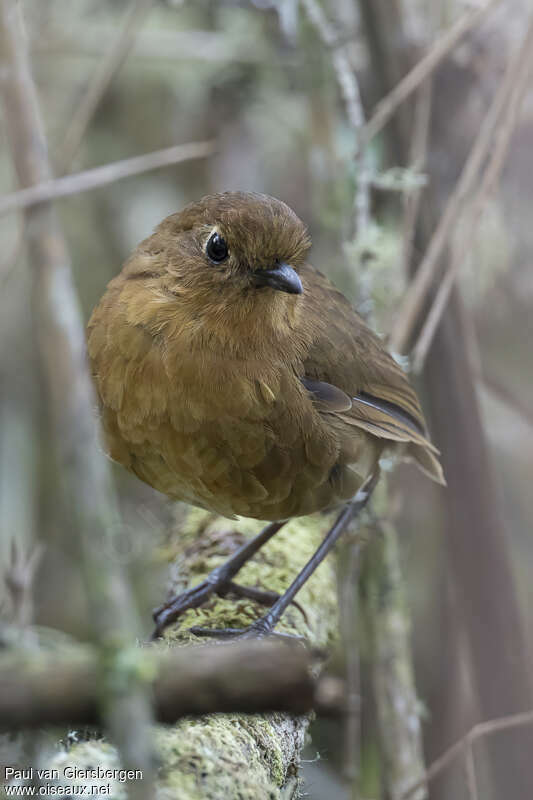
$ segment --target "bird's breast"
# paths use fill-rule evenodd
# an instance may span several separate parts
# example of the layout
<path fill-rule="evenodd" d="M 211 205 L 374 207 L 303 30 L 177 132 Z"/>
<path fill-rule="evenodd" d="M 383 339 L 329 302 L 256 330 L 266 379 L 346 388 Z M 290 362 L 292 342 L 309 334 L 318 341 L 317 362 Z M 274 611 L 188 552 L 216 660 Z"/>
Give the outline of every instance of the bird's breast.
<path fill-rule="evenodd" d="M 171 497 L 202 506 L 227 516 L 240 515 L 266 519 L 280 519 L 314 512 L 348 499 L 357 489 L 362 478 L 339 460 L 341 449 L 338 433 L 325 416 L 317 411 L 309 394 L 297 376 L 294 365 L 271 360 L 219 358 L 212 353 L 180 352 L 158 345 L 141 352 L 132 360 L 116 357 L 99 386 L 104 408 L 103 418 L 111 455 L 151 485 Z"/>

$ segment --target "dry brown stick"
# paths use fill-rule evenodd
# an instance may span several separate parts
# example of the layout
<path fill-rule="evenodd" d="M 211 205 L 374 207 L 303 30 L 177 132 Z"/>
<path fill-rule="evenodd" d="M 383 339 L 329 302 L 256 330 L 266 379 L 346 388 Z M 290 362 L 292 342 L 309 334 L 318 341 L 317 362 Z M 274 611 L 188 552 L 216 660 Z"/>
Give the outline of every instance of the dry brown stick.
<path fill-rule="evenodd" d="M 114 162 L 88 170 L 55 179 L 43 179 L 38 183 L 0 198 L 0 216 L 18 208 L 28 208 L 42 202 L 84 192 L 148 171 L 181 162 L 210 156 L 214 151 L 214 143 L 209 141 L 177 145 L 142 155 Z"/>
<path fill-rule="evenodd" d="M 476 183 L 481 167 L 491 148 L 495 129 L 507 105 L 517 78 L 521 73 L 524 61 L 528 56 L 529 36 L 526 36 L 518 52 L 510 61 L 497 93 L 484 119 L 478 135 L 472 147 L 464 167 L 431 239 L 423 259 L 406 294 L 392 331 L 389 346 L 394 351 L 401 352 L 405 350 L 419 318 L 420 312 L 430 288 L 433 284 L 438 270 L 441 256 L 468 198 Z"/>
<path fill-rule="evenodd" d="M 493 9 L 502 0 L 489 0 L 486 5 L 468 12 L 462 17 L 433 44 L 425 55 L 389 93 L 377 104 L 373 114 L 362 131 L 363 142 L 369 142 L 385 125 L 399 107 L 434 71 L 464 36 L 481 22 L 489 11 Z"/>
<path fill-rule="evenodd" d="M 466 735 L 452 745 L 438 758 L 432 763 L 422 778 L 405 792 L 400 800 L 411 800 L 417 789 L 426 784 L 431 782 L 450 766 L 457 757 L 465 753 L 467 748 L 483 737 L 492 735 L 499 732 L 528 726 L 533 724 L 533 710 L 515 714 L 476 724 Z"/>
<path fill-rule="evenodd" d="M 460 268 L 464 263 L 473 243 L 475 232 L 489 197 L 496 185 L 506 160 L 513 134 L 519 119 L 520 111 L 533 65 L 533 16 L 525 40 L 524 59 L 512 90 L 506 112 L 502 119 L 495 144 L 478 190 L 469 210 L 460 241 L 453 249 L 453 253 L 430 309 L 425 318 L 424 323 L 412 352 L 412 369 L 416 374 L 422 370 L 436 330 L 441 319 Z"/>
<path fill-rule="evenodd" d="M 142 683 L 132 679 L 126 692 L 114 679 L 119 669 L 120 644 L 135 641 L 137 621 L 129 589 L 116 565 L 106 555 L 106 547 L 116 519 L 108 464 L 97 443 L 93 391 L 86 363 L 84 330 L 72 279 L 68 252 L 53 206 L 48 202 L 26 211 L 25 218 L 36 332 L 46 390 L 46 398 L 60 483 L 61 501 L 68 515 L 69 543 L 74 548 L 85 580 L 95 638 L 100 640 L 108 664 L 102 698 L 112 738 L 117 742 L 125 768 L 143 769 L 144 781 L 128 785 L 130 797 L 139 800 L 152 796 L 152 751 L 149 725 L 151 718 L 148 696 Z M 51 173 L 35 85 L 31 73 L 20 7 L 16 0 L 0 0 L 0 88 L 3 95 L 7 138 L 19 182 L 24 186 L 49 181 Z"/>
<path fill-rule="evenodd" d="M 345 701 L 343 682 L 330 676 L 316 680 L 311 676 L 312 659 L 309 651 L 299 644 L 274 641 L 252 641 L 236 643 L 174 648 L 159 647 L 131 648 L 129 668 L 146 675 L 152 692 L 156 719 L 169 724 L 184 716 L 223 712 L 243 712 L 286 711 L 296 714 L 303 714 L 314 709 L 323 714 L 343 714 Z M 91 648 L 73 648 L 61 652 L 29 651 L 10 652 L 0 660 L 0 712 L 1 728 L 9 731 L 44 726 L 74 724 L 92 724 L 101 722 L 100 693 L 102 670 L 97 651 Z"/>
<path fill-rule="evenodd" d="M 71 163 L 77 152 L 87 129 L 96 110 L 113 79 L 124 63 L 141 25 L 153 5 L 154 0 L 136 0 L 127 11 L 125 20 L 117 35 L 113 40 L 106 54 L 99 63 L 83 96 L 71 119 L 61 147 L 59 161 L 58 171 L 62 174 L 70 171 Z"/>

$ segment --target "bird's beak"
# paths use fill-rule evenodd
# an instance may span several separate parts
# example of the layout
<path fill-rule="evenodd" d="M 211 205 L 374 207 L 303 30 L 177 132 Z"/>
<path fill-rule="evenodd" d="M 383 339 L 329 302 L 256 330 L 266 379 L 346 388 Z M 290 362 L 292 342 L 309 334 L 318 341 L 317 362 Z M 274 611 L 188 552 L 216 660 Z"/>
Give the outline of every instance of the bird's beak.
<path fill-rule="evenodd" d="M 291 294 L 302 294 L 303 290 L 301 281 L 295 270 L 288 264 L 281 262 L 276 265 L 273 269 L 258 269 L 253 274 L 254 287 L 268 287 Z"/>

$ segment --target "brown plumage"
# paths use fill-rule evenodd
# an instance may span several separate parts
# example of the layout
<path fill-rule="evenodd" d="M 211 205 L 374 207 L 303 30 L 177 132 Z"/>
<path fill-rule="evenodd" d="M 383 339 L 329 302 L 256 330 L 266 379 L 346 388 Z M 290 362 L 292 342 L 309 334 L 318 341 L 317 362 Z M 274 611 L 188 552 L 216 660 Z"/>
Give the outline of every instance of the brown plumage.
<path fill-rule="evenodd" d="M 310 242 L 303 224 L 286 204 L 262 194 L 226 193 L 207 197 L 162 221 L 153 235 L 141 243 L 109 287 L 89 320 L 88 348 L 110 455 L 142 479 L 165 494 L 229 516 L 240 515 L 276 521 L 336 506 L 350 499 L 374 469 L 384 448 L 404 443 L 404 448 L 435 481 L 444 482 L 436 451 L 428 439 L 420 404 L 406 377 L 380 341 L 326 277 L 305 261 Z"/>

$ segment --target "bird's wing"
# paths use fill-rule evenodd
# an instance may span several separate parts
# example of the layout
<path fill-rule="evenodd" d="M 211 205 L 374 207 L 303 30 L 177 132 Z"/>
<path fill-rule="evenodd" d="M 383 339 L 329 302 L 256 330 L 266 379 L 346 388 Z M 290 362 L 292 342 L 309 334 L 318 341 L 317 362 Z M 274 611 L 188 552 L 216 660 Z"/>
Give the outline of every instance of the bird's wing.
<path fill-rule="evenodd" d="M 408 453 L 428 475 L 441 484 L 445 482 L 437 451 L 428 438 L 425 420 L 417 397 L 404 372 L 387 351 L 383 343 L 366 325 L 343 295 L 320 273 L 307 265 L 301 272 L 305 290 L 305 323 L 310 329 L 312 343 L 303 364 L 302 381 L 322 412 L 335 414 L 348 426 L 354 426 L 382 439 L 406 443 Z"/>

